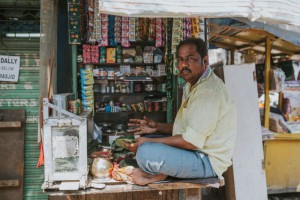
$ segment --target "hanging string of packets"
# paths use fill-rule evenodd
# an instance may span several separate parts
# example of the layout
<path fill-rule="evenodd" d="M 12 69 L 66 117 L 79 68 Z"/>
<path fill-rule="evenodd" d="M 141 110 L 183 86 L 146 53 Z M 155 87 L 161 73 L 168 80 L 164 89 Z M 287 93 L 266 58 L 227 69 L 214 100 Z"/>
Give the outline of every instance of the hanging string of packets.
<path fill-rule="evenodd" d="M 108 46 L 108 15 L 105 14 L 101 14 L 101 38 L 100 45 L 103 46 Z"/>
<path fill-rule="evenodd" d="M 206 35 L 205 30 L 206 32 L 205 27 L 205 19 L 203 18 L 199 18 L 199 30 L 200 28 L 199 33 L 199 37 L 204 41 L 206 41 Z"/>
<path fill-rule="evenodd" d="M 122 24 L 121 31 L 122 29 L 121 40 L 121 45 L 124 47 L 128 47 L 130 46 L 129 39 L 129 18 L 127 17 L 122 17 Z"/>
<path fill-rule="evenodd" d="M 111 15 L 109 15 L 108 18 L 108 36 L 109 46 L 114 46 L 112 47 L 116 46 L 115 39 L 115 34 L 114 29 L 115 31 L 114 27 L 115 23 L 115 16 Z"/>
<path fill-rule="evenodd" d="M 130 42 L 134 42 L 136 41 L 135 34 L 135 18 L 129 18 L 129 40 Z"/>
<path fill-rule="evenodd" d="M 118 16 L 115 16 L 114 32 L 115 33 L 114 38 L 115 36 L 115 43 L 118 44 L 116 43 L 121 43 L 121 23 L 122 17 Z"/>
<path fill-rule="evenodd" d="M 191 38 L 191 18 L 185 18 L 183 21 L 183 39 L 190 38 Z"/>
<path fill-rule="evenodd" d="M 172 98 L 173 74 L 173 64 L 172 43 L 172 36 L 173 24 L 173 20 L 172 18 L 168 18 L 166 23 L 167 27 L 166 40 L 166 46 L 165 57 L 167 76 L 167 81 L 166 85 L 167 89 L 167 98 L 171 99 Z"/>
<path fill-rule="evenodd" d="M 125 17 L 102 14 L 101 15 L 97 9 L 94 13 L 90 11 L 89 18 L 89 35 L 93 37 L 88 37 L 88 42 L 99 42 L 100 46 L 115 46 L 120 43 L 125 47 L 130 47 L 130 42 L 139 41 L 155 41 L 155 47 L 164 47 L 166 44 L 166 25 L 163 18 L 141 18 Z M 205 27 L 203 18 L 176 18 L 173 20 L 172 53 L 175 53 L 178 43 L 183 39 L 192 37 L 197 38 L 203 38 L 203 40 L 205 36 L 204 27 Z M 95 4 L 99 5 L 99 0 L 95 0 Z"/>
<path fill-rule="evenodd" d="M 160 18 L 158 18 L 156 19 L 156 23 L 155 30 L 156 28 L 155 42 L 155 46 L 158 47 L 164 47 L 165 45 L 165 27 L 164 20 Z"/>
<path fill-rule="evenodd" d="M 172 54 L 175 54 L 176 53 L 176 49 L 179 43 L 179 42 L 183 40 L 183 19 L 181 18 L 176 18 L 173 20 L 172 33 L 172 45 L 171 50 L 172 48 Z"/>
<path fill-rule="evenodd" d="M 95 41 L 100 41 L 101 39 L 101 17 L 98 16 L 101 16 L 99 10 L 100 9 L 94 9 L 94 21 L 93 26 L 94 24 L 93 31 L 93 36 L 95 39 Z M 100 4 L 99 1 L 100 0 L 95 0 L 94 4 L 95 8 L 98 8 Z"/>
<path fill-rule="evenodd" d="M 94 12 L 95 8 L 94 4 L 94 0 L 89 0 L 87 1 L 88 5 L 88 26 L 89 32 L 87 38 L 88 36 L 88 41 L 96 41 L 96 31 L 94 30 L 95 26 L 94 24 L 95 22 L 95 17 L 94 19 L 95 15 Z"/>

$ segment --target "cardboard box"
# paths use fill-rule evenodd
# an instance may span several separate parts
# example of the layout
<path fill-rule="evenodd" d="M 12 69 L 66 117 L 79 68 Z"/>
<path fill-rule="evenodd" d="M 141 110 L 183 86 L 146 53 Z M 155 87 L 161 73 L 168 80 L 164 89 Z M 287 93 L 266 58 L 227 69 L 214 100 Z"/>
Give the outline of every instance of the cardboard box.
<path fill-rule="evenodd" d="M 116 63 L 116 48 L 107 48 L 107 63 Z"/>

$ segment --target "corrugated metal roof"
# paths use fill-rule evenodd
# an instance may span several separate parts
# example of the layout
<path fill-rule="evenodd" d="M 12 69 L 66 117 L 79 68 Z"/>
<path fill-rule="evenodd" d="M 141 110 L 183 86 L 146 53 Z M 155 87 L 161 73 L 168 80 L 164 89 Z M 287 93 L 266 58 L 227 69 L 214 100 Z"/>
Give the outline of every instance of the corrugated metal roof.
<path fill-rule="evenodd" d="M 7 38 L 2 40 L 2 44 L 0 47 L 0 55 L 20 56 L 20 65 L 19 82 L 15 83 L 6 83 L 0 82 L 0 105 L 1 109 L 25 109 L 26 111 L 25 145 L 24 178 L 24 199 L 27 200 L 39 199 L 37 200 L 47 199 L 47 197 L 40 188 L 44 180 L 44 171 L 43 167 L 39 168 L 36 167 L 39 155 L 38 133 L 39 99 L 39 69 L 40 65 L 39 54 L 39 49 L 40 43 L 39 39 L 9 39 Z"/>

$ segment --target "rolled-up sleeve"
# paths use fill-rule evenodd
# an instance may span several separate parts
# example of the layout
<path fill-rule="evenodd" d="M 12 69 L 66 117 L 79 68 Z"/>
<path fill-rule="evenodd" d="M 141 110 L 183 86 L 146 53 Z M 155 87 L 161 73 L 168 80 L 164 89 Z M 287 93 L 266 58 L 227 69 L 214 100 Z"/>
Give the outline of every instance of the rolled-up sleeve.
<path fill-rule="evenodd" d="M 184 109 L 183 115 L 187 122 L 186 128 L 182 135 L 184 140 L 194 145 L 199 149 L 203 148 L 205 142 L 207 137 L 213 132 L 216 126 L 218 119 L 218 113 L 220 104 L 220 100 L 218 96 L 216 91 L 203 89 L 205 90 L 196 93 L 188 104 L 187 108 Z"/>

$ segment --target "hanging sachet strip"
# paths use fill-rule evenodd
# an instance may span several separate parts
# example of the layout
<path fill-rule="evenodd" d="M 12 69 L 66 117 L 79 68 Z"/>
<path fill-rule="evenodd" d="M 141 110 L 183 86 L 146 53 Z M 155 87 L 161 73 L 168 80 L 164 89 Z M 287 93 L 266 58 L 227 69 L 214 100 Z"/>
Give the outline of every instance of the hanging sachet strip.
<path fill-rule="evenodd" d="M 191 38 L 191 18 L 185 18 L 185 23 L 184 27 L 185 31 L 185 38 Z"/>
<path fill-rule="evenodd" d="M 183 40 L 183 19 L 179 18 L 175 18 L 173 21 L 172 32 L 172 54 L 175 54 L 176 52 L 177 45 L 178 45 L 181 40 Z"/>
<path fill-rule="evenodd" d="M 167 27 L 166 29 L 167 25 L 167 18 L 163 18 L 162 21 L 162 47 L 165 47 L 166 45 L 166 31 Z"/>
<path fill-rule="evenodd" d="M 94 30 L 94 0 L 88 0 L 88 12 L 87 10 L 88 14 L 88 36 L 87 41 L 90 42 L 94 42 L 96 41 L 95 36 L 96 36 Z"/>
<path fill-rule="evenodd" d="M 129 41 L 132 42 L 136 41 L 135 38 L 135 19 L 136 18 L 133 17 L 129 18 Z"/>
<path fill-rule="evenodd" d="M 101 39 L 101 17 L 98 7 L 99 9 L 99 0 L 95 0 L 94 18 L 94 20 L 93 35 L 94 39 L 99 42 Z"/>
<path fill-rule="evenodd" d="M 155 42 L 155 46 L 158 47 L 162 47 L 163 45 L 163 38 L 162 40 L 163 35 L 162 30 L 163 32 L 162 27 L 163 27 L 162 24 L 162 19 L 160 18 L 156 18 L 156 29 Z"/>
<path fill-rule="evenodd" d="M 121 33 L 122 33 L 121 29 L 122 21 L 122 17 L 118 16 L 115 16 L 114 32 L 115 36 L 114 34 L 115 42 L 116 44 L 121 43 Z"/>
<path fill-rule="evenodd" d="M 199 23 L 199 18 L 192 18 L 191 30 L 191 34 L 193 38 L 199 38 L 199 30 L 200 32 Z"/>
<path fill-rule="evenodd" d="M 122 25 L 121 29 L 122 27 L 121 41 L 121 45 L 124 47 L 128 47 L 130 46 L 129 39 L 129 18 L 127 17 L 122 17 Z"/>
<path fill-rule="evenodd" d="M 186 35 L 187 34 L 186 31 L 186 18 L 184 18 L 183 21 L 183 40 L 187 38 Z"/>
<path fill-rule="evenodd" d="M 106 14 L 101 14 L 101 39 L 100 46 L 108 46 L 108 15 Z"/>
<path fill-rule="evenodd" d="M 172 44 L 172 32 L 173 20 L 172 18 L 168 18 L 167 20 L 166 29 L 166 46 L 165 57 L 167 76 L 167 81 L 166 85 L 167 91 L 167 98 L 171 99 L 172 98 L 173 72 L 173 63 Z"/>
<path fill-rule="evenodd" d="M 154 41 L 155 39 L 156 27 L 155 22 L 156 24 L 156 20 L 153 18 L 149 18 L 149 28 L 148 41 Z"/>
<path fill-rule="evenodd" d="M 135 37 L 136 39 L 134 40 L 138 41 L 142 39 L 140 39 L 139 30 L 140 32 L 139 25 L 139 18 L 135 18 Z"/>
<path fill-rule="evenodd" d="M 205 25 L 205 19 L 201 17 L 199 19 L 199 37 L 204 41 L 206 41 L 206 35 L 205 30 L 206 32 Z"/>
<path fill-rule="evenodd" d="M 115 16 L 111 15 L 109 15 L 108 18 L 108 34 L 109 34 L 108 38 L 109 42 L 109 46 L 113 46 L 112 47 L 116 46 L 115 41 L 114 24 L 115 26 Z"/>

